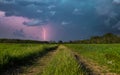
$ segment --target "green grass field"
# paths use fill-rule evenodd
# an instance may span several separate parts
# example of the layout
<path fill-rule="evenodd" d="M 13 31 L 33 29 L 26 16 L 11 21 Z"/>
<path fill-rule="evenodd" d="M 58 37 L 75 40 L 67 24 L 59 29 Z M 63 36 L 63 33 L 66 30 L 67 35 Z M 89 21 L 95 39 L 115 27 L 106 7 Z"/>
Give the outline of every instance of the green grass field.
<path fill-rule="evenodd" d="M 44 53 L 46 52 L 51 48 L 53 48 L 57 45 L 47 45 L 33 44 L 2 44 L 1 42 L 0 47 L 0 69 L 2 69 L 6 67 L 10 67 L 8 66 L 11 65 L 17 64 L 21 62 L 25 63 L 26 61 L 31 60 L 35 57 L 42 55 L 46 54 Z"/>
<path fill-rule="evenodd" d="M 75 57 L 75 53 L 77 53 L 81 56 L 86 60 L 88 60 L 88 63 L 93 62 L 93 63 L 97 63 L 97 66 L 101 66 L 100 67 L 104 66 L 103 70 L 106 70 L 110 72 L 108 73 L 115 73 L 120 74 L 120 44 L 68 44 L 60 45 L 58 49 L 55 48 L 57 48 L 57 45 L 47 44 L 13 44 L 5 43 L 7 44 L 0 43 L 0 70 L 1 70 L 7 67 L 7 68 L 12 65 L 13 66 L 17 65 L 16 64 L 20 65 L 18 64 L 24 63 L 28 64 L 29 63 L 25 61 L 27 61 L 35 59 L 38 57 L 43 56 L 45 56 L 45 52 L 46 53 L 50 50 L 57 49 L 55 50 L 55 54 L 52 54 L 51 59 L 45 67 L 42 73 L 42 75 L 86 75 L 88 74 L 87 71 L 86 71 L 82 69 L 80 64 L 78 64 L 78 60 Z M 92 66 L 94 66 L 93 64 Z M 105 72 L 107 71 L 103 71 Z"/>
<path fill-rule="evenodd" d="M 120 73 L 120 44 L 67 44 L 69 45 L 65 45 L 74 51 L 78 52 L 80 55 L 81 57 L 82 55 L 85 59 L 89 60 L 93 60 L 92 61 L 99 64 L 99 66 L 102 65 L 102 66 L 106 66 L 108 71 L 115 73 Z"/>

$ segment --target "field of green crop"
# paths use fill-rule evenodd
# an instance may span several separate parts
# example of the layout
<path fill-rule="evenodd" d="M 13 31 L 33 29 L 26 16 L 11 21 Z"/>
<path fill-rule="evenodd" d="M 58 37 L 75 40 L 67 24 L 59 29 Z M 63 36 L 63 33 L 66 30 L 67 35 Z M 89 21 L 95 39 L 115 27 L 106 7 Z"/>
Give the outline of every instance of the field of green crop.
<path fill-rule="evenodd" d="M 2 44 L 1 42 L 0 47 L 0 69 L 2 69 L 6 67 L 7 65 L 7 67 L 12 64 L 16 64 L 17 62 L 17 64 L 21 62 L 25 62 L 32 59 L 34 57 L 42 55 L 50 49 L 55 47 L 57 45 L 48 45 L 34 44 Z"/>
<path fill-rule="evenodd" d="M 80 68 L 79 64 L 78 63 L 75 59 L 71 51 L 65 48 L 60 48 L 56 53 L 52 60 L 51 60 L 49 65 L 48 63 L 48 65 L 44 71 L 42 75 L 85 75 L 85 71 L 84 73 Z"/>
<path fill-rule="evenodd" d="M 78 64 L 78 62 L 75 57 L 74 51 L 76 52 L 85 59 L 88 60 L 88 63 L 92 61 L 93 63 L 97 63 L 98 66 L 105 66 L 105 69 L 109 70 L 110 73 L 120 73 L 120 44 L 66 44 L 65 46 L 61 45 L 59 47 L 55 52 L 51 59 L 44 69 L 42 73 L 42 75 L 86 75 L 88 74 L 84 71 L 82 69 L 80 64 Z M 15 64 L 27 63 L 26 61 L 33 59 L 34 59 L 39 56 L 45 55 L 45 53 L 52 49 L 56 49 L 57 45 L 47 44 L 13 44 L 5 43 L 7 44 L 0 43 L 0 72 L 3 69 L 8 67 L 12 65 L 13 66 L 15 66 Z M 68 47 L 65 47 L 66 46 Z"/>
<path fill-rule="evenodd" d="M 98 64 L 103 66 L 107 66 L 109 71 L 115 73 L 120 73 L 120 44 L 67 44 L 69 45 L 65 45 L 68 47 L 72 49 L 72 50 L 77 52 L 86 59 L 91 60 L 96 63 L 98 63 Z"/>

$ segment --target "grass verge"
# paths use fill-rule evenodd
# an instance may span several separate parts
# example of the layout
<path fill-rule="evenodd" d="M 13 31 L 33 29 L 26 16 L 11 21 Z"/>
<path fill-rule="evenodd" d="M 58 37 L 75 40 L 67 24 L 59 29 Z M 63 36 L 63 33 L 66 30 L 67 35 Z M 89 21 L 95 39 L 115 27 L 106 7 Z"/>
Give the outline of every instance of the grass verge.
<path fill-rule="evenodd" d="M 81 70 L 80 66 L 74 57 L 74 56 L 71 51 L 64 47 L 65 46 L 60 46 L 57 51 L 56 54 L 52 59 L 48 65 L 43 72 L 43 74 L 41 75 L 85 75 L 85 73 Z"/>
<path fill-rule="evenodd" d="M 29 62 L 33 60 L 35 60 L 33 59 L 43 55 L 50 50 L 53 49 L 57 48 L 57 45 L 47 45 L 33 44 L 0 44 L 0 73 L 4 72 L 5 71 L 10 68 L 14 67 L 14 68 L 18 66 L 19 65 L 24 65 L 26 62 L 28 66 L 28 64 L 31 64 L 27 62 Z"/>
<path fill-rule="evenodd" d="M 104 66 L 107 68 L 103 68 L 104 72 L 108 72 L 106 71 L 110 72 L 120 74 L 120 63 L 119 65 L 120 61 L 120 44 L 70 44 L 66 45 L 66 46 L 77 52 L 82 56 L 89 61 L 89 60 L 93 62 L 93 63 L 97 63 L 99 67 L 100 66 Z"/>

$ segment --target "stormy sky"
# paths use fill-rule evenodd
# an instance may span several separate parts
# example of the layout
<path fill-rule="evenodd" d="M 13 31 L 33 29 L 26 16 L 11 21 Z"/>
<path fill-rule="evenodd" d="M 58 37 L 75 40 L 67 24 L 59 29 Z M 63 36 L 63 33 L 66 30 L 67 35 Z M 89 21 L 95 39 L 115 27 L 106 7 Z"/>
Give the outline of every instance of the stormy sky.
<path fill-rule="evenodd" d="M 114 33 L 119 35 L 120 33 L 120 0 L 0 0 L 0 38 L 11 38 L 24 39 L 43 40 L 66 40 L 64 41 L 75 40 L 84 39 L 88 38 L 92 36 L 98 35 L 102 35 L 109 32 Z"/>

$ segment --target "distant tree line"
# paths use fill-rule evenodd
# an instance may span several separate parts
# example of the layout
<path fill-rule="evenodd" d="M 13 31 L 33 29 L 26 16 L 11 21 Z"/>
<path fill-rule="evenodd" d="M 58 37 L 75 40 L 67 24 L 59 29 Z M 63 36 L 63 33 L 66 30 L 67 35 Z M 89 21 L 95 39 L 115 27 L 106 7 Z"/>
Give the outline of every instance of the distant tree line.
<path fill-rule="evenodd" d="M 116 43 L 120 43 L 120 36 L 114 35 L 116 34 L 108 33 L 106 34 L 105 34 L 102 36 L 94 36 L 89 39 L 85 40 L 84 40 L 70 41 L 66 43 L 74 43 L 87 44 L 105 44 Z"/>
<path fill-rule="evenodd" d="M 50 43 L 47 41 L 41 41 L 31 40 L 27 40 L 15 39 L 6 39 L 2 38 L 4 39 L 0 39 L 0 43 Z"/>
<path fill-rule="evenodd" d="M 68 42 L 65 42 L 61 40 L 57 42 L 55 41 L 42 41 L 32 40 L 28 40 L 14 39 L 0 39 L 0 43 L 39 43 L 37 44 L 41 43 L 44 43 L 49 44 L 47 43 L 54 44 L 58 44 L 56 43 L 61 44 L 67 43 L 71 44 L 75 43 L 73 44 L 105 44 L 116 43 L 120 43 L 120 36 L 117 36 L 117 35 L 110 33 L 106 33 L 108 34 L 104 34 L 103 36 L 94 36 L 89 39 L 83 40 L 78 40 L 74 41 L 72 40 Z"/>

